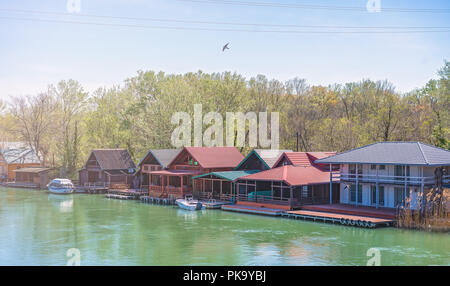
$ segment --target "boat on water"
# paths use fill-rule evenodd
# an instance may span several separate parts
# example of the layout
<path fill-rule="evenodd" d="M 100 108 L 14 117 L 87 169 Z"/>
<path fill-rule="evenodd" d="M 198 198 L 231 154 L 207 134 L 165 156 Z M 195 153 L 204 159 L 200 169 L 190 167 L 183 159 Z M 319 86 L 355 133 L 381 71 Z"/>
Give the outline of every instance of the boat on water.
<path fill-rule="evenodd" d="M 71 180 L 67 179 L 53 179 L 47 186 L 49 191 L 52 193 L 57 194 L 70 194 L 74 192 L 75 188 Z"/>
<path fill-rule="evenodd" d="M 193 211 L 202 209 L 202 204 L 200 201 L 196 200 L 195 201 L 191 195 L 187 196 L 186 195 L 184 199 L 177 199 L 176 202 L 179 207 L 183 209 Z"/>

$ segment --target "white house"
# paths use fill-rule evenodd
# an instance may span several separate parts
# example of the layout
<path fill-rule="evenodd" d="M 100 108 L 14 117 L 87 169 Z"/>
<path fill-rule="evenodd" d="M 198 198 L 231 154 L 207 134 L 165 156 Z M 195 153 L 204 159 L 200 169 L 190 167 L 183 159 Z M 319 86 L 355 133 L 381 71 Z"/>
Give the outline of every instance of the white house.
<path fill-rule="evenodd" d="M 406 203 L 405 198 L 410 198 L 411 208 L 417 208 L 422 194 L 440 183 L 445 185 L 450 183 L 450 151 L 419 142 L 380 142 L 358 148 L 315 161 L 317 163 L 324 163 L 332 165 L 340 165 L 340 203 L 346 204 L 393 208 Z"/>

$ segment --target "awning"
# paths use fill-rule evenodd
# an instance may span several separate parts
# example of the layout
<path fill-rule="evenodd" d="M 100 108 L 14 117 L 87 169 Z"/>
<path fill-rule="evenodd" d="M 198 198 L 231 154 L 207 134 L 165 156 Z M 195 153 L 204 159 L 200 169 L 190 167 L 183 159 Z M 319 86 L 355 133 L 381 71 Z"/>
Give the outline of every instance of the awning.
<path fill-rule="evenodd" d="M 196 176 L 191 179 L 195 179 L 202 178 L 209 176 L 216 176 L 216 177 L 230 181 L 233 181 L 241 177 L 253 174 L 260 172 L 260 170 L 244 170 L 242 171 L 231 171 L 217 172 L 213 172 Z"/>

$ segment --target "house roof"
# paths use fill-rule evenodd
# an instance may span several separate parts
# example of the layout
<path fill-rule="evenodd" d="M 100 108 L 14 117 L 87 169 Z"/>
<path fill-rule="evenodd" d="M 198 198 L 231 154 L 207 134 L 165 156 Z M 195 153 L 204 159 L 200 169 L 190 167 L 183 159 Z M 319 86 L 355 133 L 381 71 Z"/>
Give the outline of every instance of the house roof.
<path fill-rule="evenodd" d="M 19 173 L 39 173 L 49 171 L 51 170 L 51 168 L 39 167 L 31 167 L 29 168 L 23 168 L 15 170 L 14 171 L 14 172 Z"/>
<path fill-rule="evenodd" d="M 286 165 L 281 167 L 275 168 L 246 176 L 241 178 L 246 180 L 273 181 L 282 181 L 286 183 L 291 186 L 308 185 L 312 184 L 316 184 L 329 183 L 330 179 L 329 172 L 325 171 L 313 166 L 302 166 Z"/>
<path fill-rule="evenodd" d="M 450 165 L 450 151 L 419 142 L 378 142 L 334 155 L 326 158 L 320 159 L 315 161 L 316 163 L 337 164 L 373 164 L 396 165 L 407 165 L 430 166 L 445 166 Z"/>
<path fill-rule="evenodd" d="M 102 170 L 118 170 L 135 168 L 135 165 L 130 155 L 126 149 L 93 149 L 92 152 L 96 158 Z"/>
<path fill-rule="evenodd" d="M 173 159 L 177 156 L 181 149 L 149 149 L 147 153 L 145 155 L 140 161 L 137 166 L 140 167 L 143 162 L 147 159 L 149 155 L 152 155 L 159 163 L 163 168 L 166 168 Z"/>
<path fill-rule="evenodd" d="M 213 172 L 193 177 L 192 179 L 200 178 L 205 177 L 212 175 L 229 181 L 234 181 L 234 180 L 239 178 L 245 176 L 259 172 L 259 170 L 244 170 L 240 171 L 231 171 L 217 172 Z"/>
<path fill-rule="evenodd" d="M 268 169 L 272 168 L 278 160 L 283 153 L 288 152 L 292 152 L 292 150 L 288 150 L 268 149 L 253 149 L 235 168 L 235 169 L 239 169 L 239 167 L 247 161 L 252 155 L 256 155 L 264 164 L 267 168 Z"/>
<path fill-rule="evenodd" d="M 284 152 L 280 157 L 274 165 L 275 166 L 277 166 L 282 159 L 285 158 L 289 161 L 291 165 L 306 166 L 313 165 L 315 160 L 325 158 L 330 156 L 336 154 L 336 152 Z"/>
<path fill-rule="evenodd" d="M 21 147 L 23 148 L 12 148 L 3 150 L 2 155 L 4 160 L 9 164 L 25 164 L 36 163 L 36 164 L 40 163 L 40 162 L 34 151 L 30 148 L 26 147 Z"/>
<path fill-rule="evenodd" d="M 232 168 L 236 167 L 239 163 L 244 158 L 237 148 L 233 147 L 183 147 L 203 168 Z M 176 161 L 178 157 L 183 153 L 181 151 L 172 161 L 169 165 Z"/>

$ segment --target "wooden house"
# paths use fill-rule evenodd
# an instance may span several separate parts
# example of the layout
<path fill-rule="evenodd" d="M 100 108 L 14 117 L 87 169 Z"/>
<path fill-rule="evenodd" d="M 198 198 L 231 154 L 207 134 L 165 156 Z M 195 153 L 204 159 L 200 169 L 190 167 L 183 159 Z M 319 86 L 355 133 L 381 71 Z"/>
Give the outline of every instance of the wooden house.
<path fill-rule="evenodd" d="M 37 167 L 27 167 L 14 170 L 15 176 L 15 181 L 12 186 L 17 187 L 34 188 L 38 188 L 45 189 L 47 185 L 50 181 L 50 175 L 51 168 Z"/>
<path fill-rule="evenodd" d="M 81 186 L 94 185 L 110 187 L 113 185 L 120 185 L 122 186 L 127 185 L 129 188 L 132 184 L 135 171 L 135 165 L 130 155 L 126 149 L 94 149 L 89 156 L 82 170 L 79 170 L 79 183 Z"/>
<path fill-rule="evenodd" d="M 193 194 L 192 177 L 207 173 L 233 170 L 243 159 L 243 155 L 234 147 L 184 147 L 168 165 L 167 169 L 149 171 L 149 195 L 153 197 L 168 197 L 183 198 L 186 194 Z"/>
<path fill-rule="evenodd" d="M 334 152 L 284 152 L 274 164 L 272 169 L 260 172 L 235 179 L 236 187 L 236 199 L 239 204 L 255 205 L 280 208 L 289 210 L 297 208 L 307 204 L 321 204 L 329 202 L 330 199 L 329 186 L 337 197 L 339 190 L 338 180 L 336 179 L 330 182 L 330 175 L 329 170 L 326 165 L 313 163 L 318 158 L 323 158 L 336 153 Z"/>
<path fill-rule="evenodd" d="M 40 166 L 40 162 L 34 151 L 30 147 L 16 146 L 15 147 L 0 149 L 0 181 L 14 181 L 16 176 L 16 170 L 23 168 L 30 167 L 36 167 Z"/>
<path fill-rule="evenodd" d="M 279 158 L 285 152 L 293 152 L 289 150 L 257 149 L 254 149 L 231 171 L 212 172 L 193 177 L 194 195 L 201 199 L 213 199 L 225 201 L 234 200 L 235 188 L 233 181 L 241 177 L 259 172 L 268 170 L 272 168 Z"/>
<path fill-rule="evenodd" d="M 135 184 L 134 188 L 147 189 L 148 191 L 149 185 L 149 175 L 151 171 L 156 171 L 166 169 L 171 161 L 177 156 L 181 149 L 150 149 L 144 156 L 137 165 L 137 168 L 135 176 L 138 180 Z"/>

